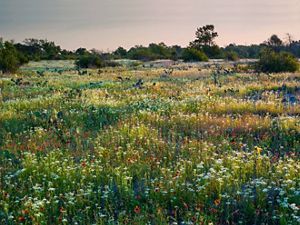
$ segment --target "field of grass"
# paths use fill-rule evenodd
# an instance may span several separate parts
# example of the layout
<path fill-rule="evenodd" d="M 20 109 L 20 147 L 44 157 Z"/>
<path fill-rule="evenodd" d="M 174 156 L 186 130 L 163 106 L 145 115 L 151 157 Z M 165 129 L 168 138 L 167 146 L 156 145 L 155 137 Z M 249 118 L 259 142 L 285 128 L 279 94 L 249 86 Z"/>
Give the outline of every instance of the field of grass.
<path fill-rule="evenodd" d="M 162 76 L 164 68 L 149 68 L 140 65 L 87 71 L 84 75 L 79 75 L 70 62 L 61 62 L 57 65 L 47 62 L 30 64 L 17 75 L 1 75 L 0 84 L 0 224 L 98 224 L 162 224 L 210 224 L 269 224 L 292 225 L 300 224 L 300 103 L 300 74 L 259 74 L 235 73 L 217 76 L 219 85 L 215 85 L 210 69 L 199 69 L 198 65 L 175 65 L 171 76 Z M 45 71 L 41 76 L 34 72 L 39 70 Z"/>

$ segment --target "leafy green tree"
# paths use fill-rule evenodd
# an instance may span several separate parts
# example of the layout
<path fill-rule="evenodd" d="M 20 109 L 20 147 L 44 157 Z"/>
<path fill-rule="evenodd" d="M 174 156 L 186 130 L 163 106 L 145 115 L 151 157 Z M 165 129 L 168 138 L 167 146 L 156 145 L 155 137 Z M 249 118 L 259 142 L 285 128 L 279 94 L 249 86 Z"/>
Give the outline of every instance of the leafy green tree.
<path fill-rule="evenodd" d="M 125 58 L 127 55 L 127 50 L 125 48 L 121 47 L 120 47 L 113 52 L 114 56 L 116 56 L 118 58 Z"/>
<path fill-rule="evenodd" d="M 197 29 L 195 35 L 196 35 L 196 39 L 192 42 L 191 41 L 190 46 L 198 49 L 202 49 L 205 46 L 211 46 L 215 45 L 214 40 L 217 36 L 218 38 L 218 33 L 213 30 L 215 29 L 214 25 L 208 25 L 198 28 Z"/>
<path fill-rule="evenodd" d="M 12 73 L 16 72 L 21 65 L 28 62 L 27 58 L 22 54 L 23 53 L 18 52 L 13 43 L 7 41 L 3 43 L 3 41 L 1 41 L 0 48 L 0 70 L 5 73 Z"/>
<path fill-rule="evenodd" d="M 31 38 L 32 39 L 25 39 L 23 43 L 19 43 L 15 44 L 15 46 L 19 52 L 21 52 L 29 59 L 34 61 L 45 60 L 53 60 L 68 59 L 72 59 L 76 56 L 73 52 L 65 50 L 62 50 L 60 46 L 57 46 L 53 41 L 35 39 Z"/>
<path fill-rule="evenodd" d="M 211 58 L 220 58 L 221 54 L 221 51 L 219 47 L 215 44 L 214 39 L 219 36 L 217 32 L 215 32 L 215 28 L 214 25 L 207 25 L 196 29 L 195 36 L 196 34 L 196 39 L 192 42 L 190 42 L 190 47 L 193 48 L 200 50 L 202 50 L 205 54 Z"/>
<path fill-rule="evenodd" d="M 86 48 L 78 48 L 75 52 L 76 55 L 81 56 L 90 54 Z"/>
<path fill-rule="evenodd" d="M 275 51 L 279 52 L 283 47 L 283 42 L 278 36 L 274 34 L 274 35 L 271 36 L 265 43 L 267 46 L 271 48 Z"/>
<path fill-rule="evenodd" d="M 171 57 L 171 51 L 169 47 L 167 46 L 162 42 L 158 44 L 151 43 L 153 44 L 148 45 L 150 46 L 148 47 L 151 53 L 151 54 L 155 55 L 155 58 L 158 59 L 170 59 Z"/>
<path fill-rule="evenodd" d="M 60 46 L 56 46 L 54 42 L 49 42 L 46 40 L 41 42 L 42 44 L 41 46 L 44 53 L 45 58 L 49 60 L 53 60 L 58 59 L 60 58 L 61 50 Z"/>
<path fill-rule="evenodd" d="M 24 44 L 17 44 L 16 46 L 18 50 L 23 52 L 28 56 L 30 60 L 38 61 L 42 59 L 43 54 L 43 50 L 41 45 L 40 40 L 31 38 L 30 39 L 26 39 L 24 40 Z"/>
<path fill-rule="evenodd" d="M 267 45 L 274 47 L 279 47 L 283 45 L 283 41 L 276 35 L 275 34 L 271 36 L 266 43 L 267 43 Z"/>

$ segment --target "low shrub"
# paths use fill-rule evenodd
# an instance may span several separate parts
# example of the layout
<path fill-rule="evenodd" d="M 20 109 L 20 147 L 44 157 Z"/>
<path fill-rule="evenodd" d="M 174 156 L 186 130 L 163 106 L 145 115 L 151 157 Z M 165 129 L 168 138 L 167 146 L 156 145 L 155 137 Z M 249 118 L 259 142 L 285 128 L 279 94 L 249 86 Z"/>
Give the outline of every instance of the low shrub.
<path fill-rule="evenodd" d="M 256 69 L 261 72 L 277 73 L 282 72 L 296 72 L 299 68 L 299 64 L 297 58 L 292 55 L 292 54 L 285 52 L 283 52 L 277 53 L 270 49 L 266 49 L 261 52 L 258 63 L 256 65 Z"/>
<path fill-rule="evenodd" d="M 12 73 L 16 72 L 21 65 L 27 63 L 28 61 L 28 59 L 21 53 L 17 51 L 13 44 L 9 42 L 4 42 L 6 43 L 0 43 L 0 71 L 2 71 L 4 73 Z"/>
<path fill-rule="evenodd" d="M 229 51 L 225 53 L 225 59 L 229 61 L 238 61 L 239 59 L 239 57 L 237 53 L 233 51 Z"/>
<path fill-rule="evenodd" d="M 76 65 L 80 68 L 96 68 L 111 67 L 115 67 L 120 65 L 116 62 L 102 59 L 101 57 L 97 55 L 92 54 L 90 55 L 84 55 L 79 58 L 76 62 Z"/>
<path fill-rule="evenodd" d="M 186 62 L 191 62 L 204 61 L 208 61 L 208 58 L 205 53 L 199 50 L 192 48 L 188 48 L 184 50 L 182 54 L 182 59 Z"/>

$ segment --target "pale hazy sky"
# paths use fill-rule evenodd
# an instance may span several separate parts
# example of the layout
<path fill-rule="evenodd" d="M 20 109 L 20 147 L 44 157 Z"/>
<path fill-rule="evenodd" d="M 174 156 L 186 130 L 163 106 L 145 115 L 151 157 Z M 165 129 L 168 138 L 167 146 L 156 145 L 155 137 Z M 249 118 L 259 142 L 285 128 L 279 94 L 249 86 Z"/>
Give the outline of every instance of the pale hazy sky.
<path fill-rule="evenodd" d="M 221 45 L 232 43 L 248 44 L 253 43 L 261 43 L 274 33 L 282 37 L 287 33 L 291 33 L 295 39 L 300 40 L 300 0 L 0 0 L 0 36 L 18 41 L 31 37 L 52 40 L 63 47 L 69 49 L 75 49 L 79 47 L 95 48 L 103 50 L 112 50 L 119 46 L 129 47 L 139 44 L 147 45 L 152 42 L 164 42 L 169 45 L 178 44 L 185 46 L 193 39 L 196 28 L 207 24 L 214 24 L 219 34 L 217 43 Z"/>

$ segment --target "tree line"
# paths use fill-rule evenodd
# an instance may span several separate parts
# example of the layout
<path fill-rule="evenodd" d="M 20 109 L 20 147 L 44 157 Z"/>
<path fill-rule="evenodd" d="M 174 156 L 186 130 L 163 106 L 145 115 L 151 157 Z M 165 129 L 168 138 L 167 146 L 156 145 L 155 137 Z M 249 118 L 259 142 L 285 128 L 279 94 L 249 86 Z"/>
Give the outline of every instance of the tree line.
<path fill-rule="evenodd" d="M 218 46 L 215 42 L 218 35 L 213 24 L 197 28 L 195 35 L 195 39 L 190 42 L 188 46 L 184 48 L 178 45 L 168 46 L 164 43 L 152 43 L 147 46 L 136 45 L 128 50 L 122 47 L 117 48 L 116 50 L 110 53 L 97 51 L 96 49 L 88 50 L 85 48 L 79 48 L 74 51 L 70 51 L 63 49 L 52 41 L 33 39 L 26 39 L 21 43 L 15 43 L 11 41 L 4 41 L 0 37 L 0 70 L 3 72 L 15 72 L 19 66 L 29 61 L 50 60 L 76 60 L 78 66 L 86 68 L 91 67 L 98 67 L 113 66 L 118 65 L 111 60 L 120 59 L 128 59 L 146 61 L 164 59 L 190 61 L 206 61 L 209 59 L 223 59 L 235 61 L 241 58 L 261 58 L 262 54 L 267 54 L 266 48 L 275 53 L 286 52 L 296 57 L 300 58 L 300 41 L 295 41 L 289 34 L 286 41 L 281 40 L 277 35 L 273 35 L 266 41 L 258 45 L 239 45 L 231 44 L 223 48 Z"/>

